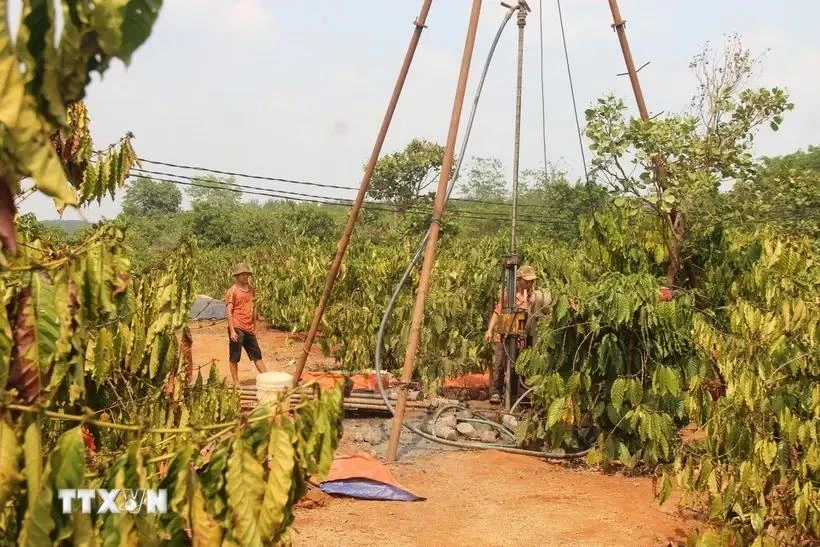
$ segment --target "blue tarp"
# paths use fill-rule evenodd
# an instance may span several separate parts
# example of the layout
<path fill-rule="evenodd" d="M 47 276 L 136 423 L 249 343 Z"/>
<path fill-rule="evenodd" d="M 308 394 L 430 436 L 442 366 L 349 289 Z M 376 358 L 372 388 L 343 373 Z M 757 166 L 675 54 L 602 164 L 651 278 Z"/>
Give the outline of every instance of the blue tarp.
<path fill-rule="evenodd" d="M 341 495 L 360 499 L 394 501 L 415 501 L 424 499 L 400 488 L 377 481 L 356 478 L 324 482 L 320 484 L 321 490 L 328 494 Z"/>
<path fill-rule="evenodd" d="M 191 320 L 221 320 L 227 318 L 226 310 L 224 302 L 204 295 L 199 295 L 188 313 Z"/>

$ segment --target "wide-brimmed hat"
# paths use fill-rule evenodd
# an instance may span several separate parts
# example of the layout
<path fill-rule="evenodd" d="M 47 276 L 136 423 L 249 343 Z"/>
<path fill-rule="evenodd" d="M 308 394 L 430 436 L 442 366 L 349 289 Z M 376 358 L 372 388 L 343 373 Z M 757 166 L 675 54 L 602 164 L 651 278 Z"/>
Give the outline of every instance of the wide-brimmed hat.
<path fill-rule="evenodd" d="M 248 264 L 244 263 L 238 263 L 233 269 L 232 276 L 236 276 L 243 273 L 252 274 L 253 273 Z"/>
<path fill-rule="evenodd" d="M 517 274 L 517 278 L 529 281 L 537 279 L 537 275 L 535 270 L 532 266 L 526 265 L 519 268 Z"/>

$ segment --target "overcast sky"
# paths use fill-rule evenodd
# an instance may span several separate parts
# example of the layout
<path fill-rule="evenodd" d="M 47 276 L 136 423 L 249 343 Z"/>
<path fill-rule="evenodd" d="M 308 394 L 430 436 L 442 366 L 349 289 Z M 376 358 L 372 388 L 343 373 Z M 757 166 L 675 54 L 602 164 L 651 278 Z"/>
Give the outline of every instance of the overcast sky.
<path fill-rule="evenodd" d="M 137 154 L 150 159 L 272 176 L 357 187 L 410 37 L 421 0 L 314 0 L 307 2 L 276 0 L 166 0 L 153 33 L 126 70 L 119 62 L 89 89 L 88 102 L 96 148 L 102 148 L 132 130 Z M 756 54 L 769 49 L 756 84 L 787 87 L 796 106 L 777 134 L 765 130 L 757 141 L 757 154 L 776 155 L 820 143 L 820 37 L 815 26 L 820 17 L 820 1 L 694 0 L 684 2 L 619 0 L 636 64 L 652 61 L 640 74 L 650 112 L 678 112 L 686 108 L 696 85 L 687 64 L 708 40 L 720 47 L 725 34 L 737 32 Z M 444 143 L 471 4 L 470 0 L 435 0 L 383 152 L 395 152 L 416 136 Z M 564 0 L 562 5 L 580 112 L 603 94 L 614 93 L 624 98 L 632 111 L 636 112 L 627 77 L 618 77 L 625 67 L 605 0 Z M 467 155 L 499 157 L 509 170 L 513 147 L 516 28 L 513 18 L 499 44 L 482 97 Z M 555 0 L 543 0 L 548 159 L 578 177 L 582 173 Z M 529 0 L 533 9 L 526 28 L 521 168 L 541 166 L 542 154 L 538 0 Z M 497 1 L 484 1 L 462 123 L 463 131 L 478 78 L 492 39 L 506 10 Z M 49 200 L 36 196 L 24 203 L 23 212 L 34 211 L 40 219 L 58 218 Z M 83 211 L 89 221 L 118 214 L 120 198 Z M 330 191 L 271 182 L 271 188 L 350 198 L 355 192 Z M 74 210 L 65 212 L 64 219 L 79 218 Z"/>

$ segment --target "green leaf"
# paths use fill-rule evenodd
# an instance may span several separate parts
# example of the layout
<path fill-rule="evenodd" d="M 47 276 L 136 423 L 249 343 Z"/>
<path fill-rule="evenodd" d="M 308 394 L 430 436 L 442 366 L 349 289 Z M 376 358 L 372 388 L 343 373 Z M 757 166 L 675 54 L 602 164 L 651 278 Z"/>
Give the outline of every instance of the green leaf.
<path fill-rule="evenodd" d="M 13 334 L 5 306 L 0 306 L 0 391 L 5 390 L 9 375 L 11 354 L 13 345 Z M 0 284 L 0 294 L 6 291 L 4 284 Z"/>
<path fill-rule="evenodd" d="M 322 403 L 322 410 L 325 426 L 317 472 L 317 477 L 323 479 L 329 471 L 333 461 L 338 440 L 342 432 L 342 424 L 341 419 L 343 395 L 342 388 L 338 386 L 333 389 L 325 392 Z"/>
<path fill-rule="evenodd" d="M 24 450 L 25 471 L 27 486 L 29 492 L 39 492 L 41 487 L 43 471 L 42 430 L 39 418 L 33 418 L 25 429 L 23 450 Z M 37 496 L 28 496 L 28 510 L 32 511 L 37 500 Z"/>
<path fill-rule="evenodd" d="M 295 440 L 292 421 L 285 419 L 281 426 L 274 427 L 270 434 L 270 439 L 268 448 L 269 468 L 269 474 L 263 498 L 259 522 L 259 527 L 262 540 L 266 544 L 277 541 L 279 535 L 287 525 L 286 519 L 288 511 L 288 503 L 295 463 L 295 452 L 293 444 Z"/>
<path fill-rule="evenodd" d="M 643 389 L 639 381 L 631 378 L 628 382 L 628 394 L 629 400 L 633 407 L 637 406 L 642 402 L 643 398 Z"/>
<path fill-rule="evenodd" d="M 190 513 L 187 503 L 188 477 L 193 450 L 190 445 L 182 450 L 174 457 L 169 465 L 166 475 L 160 483 L 159 488 L 167 491 L 169 496 L 168 513 L 161 516 L 161 523 L 167 532 L 171 534 L 172 541 L 184 541 L 185 529 L 189 523 Z"/>
<path fill-rule="evenodd" d="M 95 533 L 95 529 L 91 519 L 91 515 L 77 511 L 70 515 L 70 529 L 72 536 L 72 541 L 74 545 L 84 547 L 97 547 L 102 544 Z"/>
<path fill-rule="evenodd" d="M 24 3 L 25 8 L 23 20 L 18 35 L 18 50 L 27 67 L 26 73 L 28 93 L 38 101 L 39 112 L 52 122 L 59 126 L 65 116 L 65 106 L 59 86 L 57 53 L 53 43 L 56 30 L 54 6 L 50 0 L 31 0 Z"/>
<path fill-rule="evenodd" d="M 810 502 L 805 495 L 801 494 L 796 497 L 794 504 L 794 513 L 796 522 L 800 526 L 804 526 L 806 525 L 809 507 Z"/>
<path fill-rule="evenodd" d="M 755 540 L 750 547 L 778 547 L 772 539 L 764 535 L 760 535 L 755 538 Z"/>
<path fill-rule="evenodd" d="M 260 537 L 258 517 L 265 488 L 262 465 L 254 458 L 252 451 L 247 447 L 243 438 L 239 436 L 234 440 L 231 454 L 228 460 L 226 476 L 226 491 L 231 512 L 232 535 L 245 547 L 259 547 L 263 545 Z"/>
<path fill-rule="evenodd" d="M 698 547 L 726 547 L 720 536 L 713 530 L 709 529 L 703 534 L 698 543 Z"/>
<path fill-rule="evenodd" d="M 712 469 L 707 478 L 708 492 L 713 496 L 718 496 L 720 492 L 717 475 L 717 471 L 714 469 Z"/>
<path fill-rule="evenodd" d="M 613 383 L 611 389 L 611 401 L 616 410 L 620 410 L 623 404 L 623 401 L 626 390 L 626 378 L 617 378 Z"/>
<path fill-rule="evenodd" d="M 21 449 L 16 436 L 16 432 L 9 420 L 8 414 L 0 419 L 0 507 L 5 507 L 5 505 L 15 491 L 18 483 L 21 480 L 19 460 Z"/>
<path fill-rule="evenodd" d="M 6 128 L 6 137 L 4 141 L 4 151 L 18 169 L 17 175 L 33 177 L 36 187 L 51 196 L 72 204 L 76 204 L 76 198 L 72 189 L 66 180 L 62 165 L 49 139 L 53 128 L 42 119 L 38 114 L 34 98 L 26 92 L 25 83 L 19 71 L 19 64 L 22 60 L 15 55 L 9 40 L 8 16 L 5 2 L 0 7 L 0 82 L 4 82 L 0 89 L 0 124 Z M 22 31 L 25 36 L 28 27 Z"/>
<path fill-rule="evenodd" d="M 54 450 L 50 454 L 36 502 L 32 510 L 27 513 L 21 533 L 21 545 L 36 547 L 52 544 L 50 537 L 52 532 L 57 528 L 57 536 L 70 537 L 70 520 L 67 515 L 61 515 L 58 523 L 54 517 L 54 506 L 57 489 L 77 489 L 83 487 L 85 464 L 85 447 L 80 427 L 75 427 L 61 435 Z M 62 535 L 65 527 L 68 535 Z"/>
<path fill-rule="evenodd" d="M 662 504 L 666 501 L 671 493 L 672 489 L 672 482 L 668 474 L 664 473 L 661 488 L 659 494 L 659 503 Z"/>
<path fill-rule="evenodd" d="M 763 462 L 767 467 L 771 468 L 774 461 L 774 459 L 777 454 L 777 445 L 774 441 L 768 440 L 763 440 L 759 442 L 759 450 L 761 458 Z"/>
<path fill-rule="evenodd" d="M 631 455 L 627 446 L 624 443 L 620 442 L 618 444 L 618 458 L 623 465 L 629 469 L 634 468 L 637 462 L 635 456 Z"/>
<path fill-rule="evenodd" d="M 549 408 L 547 420 L 547 427 L 551 428 L 560 421 L 562 420 L 564 414 L 564 410 L 566 405 L 566 400 L 563 398 L 558 398 L 553 400 Z"/>
<path fill-rule="evenodd" d="M 763 530 L 765 515 L 765 509 L 758 507 L 751 512 L 750 517 L 750 521 L 755 532 L 759 533 Z"/>
<path fill-rule="evenodd" d="M 92 375 L 98 387 L 102 385 L 106 380 L 114 364 L 114 339 L 111 331 L 104 327 L 98 332 L 94 349 L 93 371 Z"/>
<path fill-rule="evenodd" d="M 191 517 L 192 539 L 194 547 L 208 547 L 220 545 L 222 541 L 222 530 L 219 524 L 206 509 L 202 486 L 192 473 L 193 487 L 193 496 L 191 504 Z"/>
<path fill-rule="evenodd" d="M 60 333 L 60 322 L 55 301 L 55 288 L 36 274 L 32 276 L 32 296 L 35 308 L 37 333 L 36 332 L 41 374 L 47 374 L 50 369 L 52 360 L 56 350 L 56 342 Z"/>

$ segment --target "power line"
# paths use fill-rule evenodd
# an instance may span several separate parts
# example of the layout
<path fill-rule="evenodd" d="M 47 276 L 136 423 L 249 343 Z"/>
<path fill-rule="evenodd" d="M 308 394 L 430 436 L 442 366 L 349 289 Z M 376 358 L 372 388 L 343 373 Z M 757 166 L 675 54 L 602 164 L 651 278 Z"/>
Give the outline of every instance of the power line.
<path fill-rule="evenodd" d="M 312 203 L 333 206 L 349 207 L 353 200 L 348 199 L 289 191 L 219 181 L 216 187 L 222 190 L 298 202 Z M 215 188 L 214 181 L 190 176 L 159 172 L 133 168 L 132 172 L 159 174 L 184 179 L 190 182 L 153 177 L 155 181 L 168 182 L 179 185 L 207 188 Z M 418 204 L 406 208 L 381 202 L 368 201 L 366 203 L 371 210 L 419 215 L 429 215 L 430 211 L 421 211 Z M 507 220 L 507 215 L 490 211 L 465 211 L 455 208 L 450 210 L 452 215 L 477 220 Z M 522 220 L 530 223 L 548 226 L 561 224 L 577 226 L 577 220 L 562 218 L 542 218 L 531 216 L 521 216 Z M 464 200 L 468 203 L 476 203 L 495 205 L 509 205 L 508 203 L 477 200 Z M 743 219 L 747 222 L 763 224 L 777 222 L 773 219 Z M 547 210 L 562 212 L 564 209 L 547 206 L 529 205 Z M 130 178 L 146 178 L 139 174 L 129 174 Z M 247 178 L 254 178 L 273 179 L 273 177 L 263 177 L 254 175 Z M 791 218 L 799 220 L 802 216 L 792 216 Z M 185 166 L 189 169 L 198 169 L 195 167 Z"/>
<path fill-rule="evenodd" d="M 350 190 L 358 190 L 358 188 L 344 186 L 324 184 L 319 183 L 274 177 L 241 173 L 195 166 L 185 165 L 139 158 L 140 162 L 188 170 L 192 170 L 237 177 L 286 183 L 310 186 L 333 189 Z"/>
<path fill-rule="evenodd" d="M 160 178 L 152 179 L 158 181 L 210 189 L 215 188 L 236 193 L 244 193 L 287 200 L 348 207 L 352 204 L 352 200 L 318 195 L 268 189 L 234 183 L 220 182 L 215 186 L 212 181 L 190 177 L 181 177 L 195 182 L 186 182 Z M 431 211 L 418 210 L 422 205 L 415 204 L 406 209 L 399 206 L 370 201 L 366 204 L 373 210 L 378 210 L 387 212 L 429 215 Z M 452 213 L 462 217 L 483 220 L 491 220 L 506 219 L 506 214 L 490 212 L 474 212 L 451 209 Z M 527 215 L 524 219 L 530 222 L 542 224 L 551 224 L 541 219 Z M 559 222 L 573 222 L 561 218 Z"/>
<path fill-rule="evenodd" d="M 169 175 L 189 179 L 188 181 L 173 180 L 165 178 L 153 178 L 153 180 L 180 185 L 220 190 L 234 193 L 255 195 L 286 200 L 327 205 L 349 207 L 353 200 L 323 196 L 263 188 L 234 183 L 220 182 L 215 186 L 213 182 L 206 179 L 198 179 L 194 177 L 184 177 L 177 175 Z M 414 205 L 407 209 L 371 201 L 366 203 L 371 210 L 377 210 L 387 212 L 421 215 L 430 215 L 429 211 L 412 210 L 420 205 Z M 506 220 L 506 215 L 489 212 L 470 212 L 452 208 L 451 214 L 464 218 L 480 220 Z M 576 225 L 578 223 L 569 219 L 543 219 L 529 216 L 521 218 L 528 222 L 541 225 L 560 224 Z M 129 178 L 140 178 L 140 175 L 129 174 Z"/>
<path fill-rule="evenodd" d="M 568 53 L 568 50 L 560 0 L 556 0 L 557 4 L 564 52 L 571 95 L 578 137 L 579 147 L 581 155 L 587 187 L 590 188 L 591 183 L 589 177 L 583 144 L 583 140 L 580 125 L 571 69 L 571 65 Z"/>
<path fill-rule="evenodd" d="M 216 169 L 158 161 L 140 158 L 140 162 L 187 170 L 191 170 L 243 178 L 273 182 L 281 182 L 290 184 L 310 186 L 331 189 L 358 191 L 358 187 L 327 184 L 268 176 L 234 172 Z M 466 198 L 451 198 L 447 201 L 493 205 L 501 205 L 510 206 L 511 204 L 505 201 L 495 201 Z M 137 168 L 132 168 L 133 171 L 164 176 L 172 176 L 182 178 L 192 178 L 188 176 Z M 532 209 L 555 210 L 552 206 L 533 204 L 519 204 L 520 207 Z"/>

